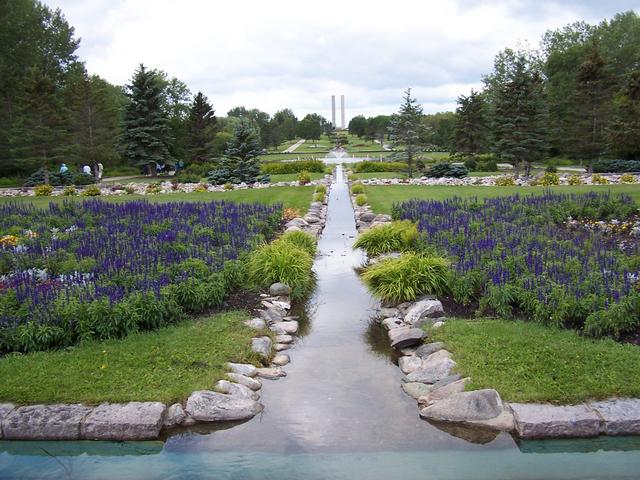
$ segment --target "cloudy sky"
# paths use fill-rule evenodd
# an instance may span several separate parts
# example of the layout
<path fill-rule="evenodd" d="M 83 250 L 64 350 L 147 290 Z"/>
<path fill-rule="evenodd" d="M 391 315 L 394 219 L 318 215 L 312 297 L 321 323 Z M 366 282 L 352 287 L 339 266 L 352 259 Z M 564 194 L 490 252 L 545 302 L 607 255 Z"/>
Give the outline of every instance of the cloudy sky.
<path fill-rule="evenodd" d="M 454 0 L 339 1 L 245 0 L 218 2 L 198 0 L 44 0 L 49 6 L 61 8 L 81 39 L 79 54 L 91 73 L 96 73 L 113 83 L 125 84 L 140 61 L 149 67 L 162 69 L 185 82 L 193 92 L 201 90 L 208 96 L 218 114 L 225 114 L 232 106 L 243 105 L 273 113 L 282 107 L 291 107 L 298 116 L 315 111 L 330 119 L 330 95 L 345 94 L 348 118 L 358 114 L 370 115 L 391 113 L 397 110 L 404 89 L 410 86 L 426 112 L 453 110 L 457 96 L 479 86 L 481 75 L 490 71 L 494 55 L 503 48 L 525 42 L 536 47 L 544 32 L 578 20 L 594 23 L 630 8 L 640 12 L 640 1 Z"/>

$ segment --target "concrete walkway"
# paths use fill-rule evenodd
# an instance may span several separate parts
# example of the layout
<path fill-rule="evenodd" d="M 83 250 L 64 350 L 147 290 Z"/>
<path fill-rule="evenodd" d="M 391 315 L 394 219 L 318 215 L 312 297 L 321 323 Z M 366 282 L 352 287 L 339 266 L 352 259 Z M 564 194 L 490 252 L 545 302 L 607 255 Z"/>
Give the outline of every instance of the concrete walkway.
<path fill-rule="evenodd" d="M 292 153 L 306 141 L 307 140 L 303 139 L 292 145 L 282 152 L 283 153 Z"/>

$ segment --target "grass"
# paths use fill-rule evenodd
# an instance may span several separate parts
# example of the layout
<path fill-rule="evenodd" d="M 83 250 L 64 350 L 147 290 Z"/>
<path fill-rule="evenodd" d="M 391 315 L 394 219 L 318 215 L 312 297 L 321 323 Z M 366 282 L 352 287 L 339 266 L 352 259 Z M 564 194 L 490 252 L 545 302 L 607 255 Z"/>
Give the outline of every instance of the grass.
<path fill-rule="evenodd" d="M 560 330 L 532 323 L 513 321 L 484 319 L 475 321 L 463 320 L 450 320 L 441 328 L 432 332 L 431 341 L 444 341 L 458 365 L 457 370 L 461 375 L 472 377 L 468 390 L 495 388 L 504 400 L 514 402 L 545 402 L 568 404 L 617 396 L 622 397 L 640 397 L 640 384 L 637 380 L 640 369 L 640 348 L 633 345 L 621 344 L 609 339 L 594 340 L 583 337 L 572 331 Z"/>
<path fill-rule="evenodd" d="M 407 178 L 407 176 L 400 172 L 371 172 L 369 173 L 355 173 L 351 174 L 351 178 L 359 180 L 370 179 L 376 178 L 377 179 Z"/>
<path fill-rule="evenodd" d="M 120 340 L 87 343 L 69 350 L 41 352 L 25 355 L 10 355 L 0 359 L 0 400 L 24 404 L 64 402 L 96 404 L 101 402 L 158 401 L 169 403 L 184 400 L 192 391 L 212 388 L 217 380 L 223 378 L 226 371 L 225 362 L 231 361 L 252 363 L 259 360 L 250 348 L 250 340 L 255 333 L 241 323 L 249 317 L 246 313 L 235 311 L 190 321 L 153 332 L 134 334 Z"/>
<path fill-rule="evenodd" d="M 387 186 L 367 186 L 368 201 L 374 212 L 379 213 L 391 213 L 391 209 L 394 203 L 402 202 L 411 199 L 424 199 L 441 200 L 455 196 L 462 197 L 475 197 L 482 199 L 519 193 L 520 195 L 541 194 L 549 187 L 496 187 L 474 186 L 452 186 L 440 185 L 432 186 L 410 185 L 391 185 Z M 598 185 L 560 186 L 551 188 L 552 190 L 565 193 L 585 193 L 591 191 L 605 192 L 609 191 L 614 194 L 629 194 L 638 204 L 640 200 L 640 184 L 636 185 Z"/>
<path fill-rule="evenodd" d="M 249 189 L 220 192 L 186 193 L 179 193 L 148 195 L 119 195 L 95 197 L 106 201 L 121 202 L 133 200 L 146 199 L 151 202 L 194 201 L 204 201 L 223 200 L 247 203 L 257 202 L 266 204 L 283 203 L 285 207 L 298 209 L 303 215 L 308 209 L 312 198 L 313 186 L 304 187 L 275 187 L 260 189 Z M 31 203 L 40 208 L 46 208 L 50 202 L 61 203 L 66 199 L 71 199 L 75 201 L 81 201 L 87 197 L 66 197 L 59 196 L 55 197 L 0 197 L 0 204 L 12 201 L 19 202 Z"/>
<path fill-rule="evenodd" d="M 271 174 L 270 179 L 271 183 L 281 182 L 285 182 L 298 181 L 298 173 L 292 174 Z M 324 173 L 310 172 L 308 174 L 311 180 L 320 180 L 324 178 Z"/>

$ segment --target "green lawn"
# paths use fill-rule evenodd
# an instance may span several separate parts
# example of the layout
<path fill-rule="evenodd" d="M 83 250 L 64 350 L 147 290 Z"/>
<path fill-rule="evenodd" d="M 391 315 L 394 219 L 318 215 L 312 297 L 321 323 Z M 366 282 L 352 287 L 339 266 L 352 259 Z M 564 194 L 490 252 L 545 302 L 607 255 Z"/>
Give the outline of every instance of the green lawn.
<path fill-rule="evenodd" d="M 400 172 L 375 172 L 373 173 L 357 173 L 351 174 L 350 178 L 357 179 L 355 180 L 374 179 L 372 178 L 381 179 L 404 178 L 408 177 L 406 175 Z"/>
<path fill-rule="evenodd" d="M 271 174 L 270 179 L 271 183 L 282 182 L 289 182 L 298 180 L 298 174 Z M 324 178 L 324 173 L 309 172 L 309 176 L 311 177 L 311 180 L 320 180 Z"/>
<path fill-rule="evenodd" d="M 0 400 L 24 404 L 64 402 L 73 403 L 79 402 L 93 404 L 102 402 L 159 401 L 170 403 L 182 400 L 195 390 L 211 389 L 217 380 L 223 378 L 226 371 L 225 362 L 230 361 L 254 363 L 259 360 L 249 346 L 254 332 L 241 323 L 249 316 L 244 312 L 229 312 L 164 328 L 154 332 L 135 334 L 120 340 L 87 343 L 64 351 L 38 352 L 26 355 L 10 355 L 0 359 Z"/>
<path fill-rule="evenodd" d="M 430 341 L 444 341 L 457 363 L 457 372 L 472 379 L 468 390 L 495 388 L 504 400 L 515 402 L 548 402 L 565 404 L 612 397 L 640 397 L 640 348 L 630 344 L 623 345 L 609 339 L 595 340 L 582 337 L 571 331 L 554 329 L 537 324 L 502 320 L 454 320 L 447 321 L 444 326 L 432 332 Z"/>
<path fill-rule="evenodd" d="M 283 203 L 285 207 L 297 208 L 302 212 L 306 212 L 311 202 L 314 187 L 306 186 L 304 187 L 275 187 L 260 189 L 254 189 L 236 190 L 224 192 L 183 193 L 160 194 L 143 196 L 139 195 L 126 195 L 95 197 L 108 201 L 121 202 L 142 199 L 146 199 L 151 202 L 192 201 L 204 201 L 223 200 L 247 203 L 258 202 L 268 204 Z M 58 197 L 0 197 L 0 204 L 12 201 L 32 203 L 39 207 L 44 208 L 51 202 L 60 203 L 67 199 L 71 199 L 75 201 L 81 201 L 87 198 L 82 196 L 68 197 L 56 196 Z"/>
<path fill-rule="evenodd" d="M 391 213 L 392 204 L 411 199 L 426 199 L 441 200 L 455 196 L 464 197 L 476 197 L 480 199 L 489 198 L 504 195 L 510 195 L 518 193 L 522 195 L 535 194 L 541 194 L 549 187 L 495 187 L 473 186 L 449 186 L 443 185 L 431 186 L 409 185 L 391 185 L 387 186 L 365 186 L 366 192 L 371 208 L 377 213 Z M 583 193 L 591 191 L 622 193 L 632 196 L 636 202 L 640 202 L 640 184 L 638 185 L 602 185 L 592 186 L 588 185 L 572 186 L 564 186 L 552 187 L 554 191 L 566 193 Z"/>

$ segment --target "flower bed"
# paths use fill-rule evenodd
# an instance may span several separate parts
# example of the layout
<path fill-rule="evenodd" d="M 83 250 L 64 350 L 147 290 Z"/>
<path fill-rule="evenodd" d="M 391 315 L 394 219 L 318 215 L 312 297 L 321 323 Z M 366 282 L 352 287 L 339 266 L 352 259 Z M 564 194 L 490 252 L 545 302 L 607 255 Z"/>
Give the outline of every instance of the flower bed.
<path fill-rule="evenodd" d="M 418 222 L 422 242 L 441 250 L 453 259 L 454 268 L 450 281 L 451 294 L 458 303 L 473 304 L 477 302 L 481 310 L 492 312 L 502 317 L 520 317 L 580 330 L 595 336 L 609 335 L 620 336 L 637 333 L 640 323 L 640 298 L 638 280 L 640 253 L 637 242 L 627 243 L 620 249 L 620 237 L 603 231 L 571 228 L 565 223 L 568 217 L 600 220 L 630 215 L 637 209 L 630 197 L 613 197 L 607 194 L 564 195 L 547 192 L 543 195 L 501 197 L 487 200 L 483 203 L 455 198 L 444 201 L 409 201 L 394 207 L 394 217 Z"/>
<path fill-rule="evenodd" d="M 187 313 L 204 311 L 219 304 L 230 289 L 235 288 L 244 280 L 244 265 L 234 260 L 259 242 L 272 236 L 279 224 L 283 207 L 225 202 L 152 204 L 145 201 L 135 201 L 118 204 L 93 200 L 81 203 L 67 202 L 41 210 L 29 205 L 11 203 L 0 206 L 0 352 L 37 350 L 74 344 L 81 340 L 115 338 L 140 330 L 151 330 L 179 320 Z"/>

